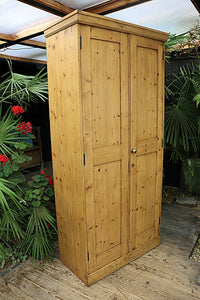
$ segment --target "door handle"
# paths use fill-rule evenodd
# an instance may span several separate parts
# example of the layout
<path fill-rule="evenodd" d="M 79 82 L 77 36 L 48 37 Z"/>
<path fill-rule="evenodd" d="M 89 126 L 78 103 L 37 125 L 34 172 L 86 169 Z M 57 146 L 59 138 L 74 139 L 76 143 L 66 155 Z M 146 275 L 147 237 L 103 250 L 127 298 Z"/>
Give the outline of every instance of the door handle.
<path fill-rule="evenodd" d="M 131 150 L 132 151 L 130 152 L 134 154 L 137 153 L 137 149 L 132 148 Z"/>

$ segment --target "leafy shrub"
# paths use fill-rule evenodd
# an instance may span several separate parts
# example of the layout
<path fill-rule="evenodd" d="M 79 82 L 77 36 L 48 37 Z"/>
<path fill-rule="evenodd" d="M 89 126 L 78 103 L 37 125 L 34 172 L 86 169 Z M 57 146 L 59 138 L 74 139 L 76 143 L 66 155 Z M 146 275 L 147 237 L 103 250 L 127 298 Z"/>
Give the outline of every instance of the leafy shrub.
<path fill-rule="evenodd" d="M 31 145 L 26 142 L 35 137 L 31 136 L 31 124 L 22 122 L 20 114 L 24 111 L 18 106 L 13 108 L 9 107 L 5 114 L 2 117 L 2 110 L 0 106 L 0 266 L 4 267 L 11 262 L 24 261 L 26 258 L 31 256 L 38 261 L 44 262 L 45 257 L 47 257 L 53 252 L 53 242 L 57 237 L 56 222 L 54 204 L 54 194 L 53 179 L 47 174 L 44 168 L 41 173 L 33 177 L 31 181 L 26 182 L 24 175 L 20 169 L 20 165 L 24 162 L 32 158 L 26 156 L 24 150 Z"/>

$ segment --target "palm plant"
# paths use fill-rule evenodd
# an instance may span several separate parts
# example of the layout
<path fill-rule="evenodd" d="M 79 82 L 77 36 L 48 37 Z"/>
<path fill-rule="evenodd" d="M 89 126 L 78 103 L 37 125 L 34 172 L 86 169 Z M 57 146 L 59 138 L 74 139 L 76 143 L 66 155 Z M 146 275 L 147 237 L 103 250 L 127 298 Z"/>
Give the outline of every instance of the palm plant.
<path fill-rule="evenodd" d="M 180 74 L 175 76 L 173 81 L 168 85 L 168 102 L 165 108 L 165 145 L 172 150 L 172 156 L 175 160 L 180 159 L 182 160 L 192 154 L 197 153 L 200 141 L 199 134 L 199 129 L 200 111 L 198 108 L 198 103 L 200 91 L 200 67 L 197 68 L 193 65 L 189 66 L 180 68 Z"/>
<path fill-rule="evenodd" d="M 22 189 L 17 185 L 25 180 L 21 173 L 20 176 L 16 176 L 17 171 L 18 171 L 21 158 L 21 153 L 17 153 L 15 146 L 18 135 L 17 126 L 19 124 L 20 118 L 15 119 L 14 115 L 9 107 L 3 116 L 2 113 L 2 104 L 0 104 L 0 154 L 4 156 L 8 162 L 4 166 L 4 164 L 0 165 L 0 218 L 1 226 L 0 235 L 1 239 L 8 241 L 10 238 L 19 239 L 24 236 L 19 220 L 19 213 L 23 208 L 21 203 L 23 199 L 22 196 Z M 13 164 L 7 159 L 5 155 L 9 156 L 13 162 Z M 19 160 L 18 165 L 14 162 Z"/>
<path fill-rule="evenodd" d="M 12 237 L 19 240 L 24 234 L 20 225 L 19 218 L 19 212 L 23 210 L 23 207 L 21 203 L 23 200 L 21 196 L 21 194 L 22 194 L 20 189 L 16 184 L 9 180 L 3 179 L 5 178 L 0 178 L 0 220 L 1 224 L 0 237 L 4 237 L 7 241 Z"/>
<path fill-rule="evenodd" d="M 174 34 L 170 34 L 167 41 L 165 43 L 165 61 L 168 62 L 169 62 L 169 59 L 171 55 L 172 51 L 176 51 L 177 50 L 176 46 L 179 44 L 183 43 L 186 39 L 188 35 L 188 33 L 184 33 L 179 35 Z"/>
<path fill-rule="evenodd" d="M 15 144 L 19 133 L 17 130 L 17 125 L 19 124 L 20 118 L 15 119 L 14 114 L 13 114 L 11 109 L 7 109 L 6 113 L 3 116 L 2 109 L 2 102 L 0 105 L 0 153 L 7 154 L 11 155 L 13 152 L 13 148 Z"/>
<path fill-rule="evenodd" d="M 46 74 L 42 71 L 35 76 L 26 76 L 12 72 L 11 65 L 9 63 L 10 72 L 6 75 L 6 79 L 0 83 L 0 265 L 4 266 L 8 257 L 24 257 L 32 255 L 35 259 L 44 261 L 44 258 L 49 255 L 52 250 L 52 242 L 56 235 L 56 222 L 55 218 L 49 210 L 48 206 L 54 197 L 53 186 L 53 181 L 47 173 L 43 177 L 44 171 L 34 180 L 33 187 L 29 188 L 20 169 L 20 164 L 27 160 L 24 150 L 27 146 L 26 139 L 30 139 L 31 136 L 23 133 L 19 133 L 20 127 L 23 123 L 20 124 L 21 118 L 12 111 L 10 106 L 5 113 L 2 108 L 2 104 L 8 104 L 13 103 L 27 108 L 30 103 L 40 100 L 45 101 L 47 97 L 48 88 Z"/>
<path fill-rule="evenodd" d="M 47 75 L 43 69 L 34 76 L 29 76 L 16 73 L 12 72 L 12 67 L 10 62 L 8 62 L 9 68 L 9 72 L 3 76 L 6 77 L 0 84 L 0 103 L 3 102 L 21 105 L 26 108 L 33 102 L 36 102 L 40 100 L 45 101 L 48 97 L 48 88 Z"/>
<path fill-rule="evenodd" d="M 52 241 L 55 240 L 56 234 L 57 232 L 54 217 L 50 214 L 48 209 L 44 206 L 37 207 L 32 207 L 29 211 L 30 215 L 28 220 L 28 224 L 25 233 L 25 238 L 21 242 L 20 247 L 20 251 L 25 249 L 24 253 L 35 258 L 37 261 L 40 260 L 44 263 L 44 258 L 49 256 L 53 249 Z"/>

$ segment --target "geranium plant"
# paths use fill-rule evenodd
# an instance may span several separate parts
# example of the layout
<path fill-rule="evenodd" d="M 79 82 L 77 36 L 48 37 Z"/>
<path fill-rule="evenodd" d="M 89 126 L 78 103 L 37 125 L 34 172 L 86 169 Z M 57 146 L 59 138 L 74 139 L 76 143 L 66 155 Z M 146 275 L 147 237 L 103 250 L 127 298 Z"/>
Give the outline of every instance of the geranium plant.
<path fill-rule="evenodd" d="M 24 199 L 26 208 L 24 215 L 27 221 L 25 236 L 20 245 L 20 249 L 26 249 L 24 253 L 32 256 L 38 260 L 44 261 L 45 256 L 49 256 L 49 255 L 53 249 L 53 242 L 57 236 L 56 224 L 54 204 L 54 195 L 53 180 L 46 171 L 46 169 L 42 169 L 41 173 L 33 177 L 32 180 L 28 182 L 28 186 L 26 190 Z"/>
<path fill-rule="evenodd" d="M 31 159 L 25 155 L 24 151 L 29 145 L 30 138 L 35 138 L 31 135 L 32 127 L 31 122 L 23 122 L 22 115 L 30 102 L 31 101 L 45 100 L 47 92 L 47 80 L 44 74 L 40 73 L 35 76 L 25 76 L 20 74 L 16 74 L 11 71 L 10 75 L 0 84 L 0 266 L 2 267 L 6 265 L 8 261 L 14 261 L 24 260 L 27 256 L 32 256 L 37 260 L 44 262 L 45 257 L 49 256 L 52 250 L 53 240 L 57 237 L 55 213 L 53 208 L 54 198 L 53 179 L 48 175 L 44 169 L 29 182 L 27 182 L 23 173 L 20 168 L 22 163 Z M 2 103 L 11 103 L 12 101 L 15 105 L 9 107 L 3 114 Z"/>

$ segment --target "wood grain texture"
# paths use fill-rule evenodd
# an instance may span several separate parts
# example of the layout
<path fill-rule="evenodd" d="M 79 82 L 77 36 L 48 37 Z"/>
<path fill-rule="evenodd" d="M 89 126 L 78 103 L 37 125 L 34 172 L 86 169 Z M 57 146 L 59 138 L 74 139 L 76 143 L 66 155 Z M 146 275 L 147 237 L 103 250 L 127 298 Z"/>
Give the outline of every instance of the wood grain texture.
<path fill-rule="evenodd" d="M 48 12 L 59 16 L 63 16 L 73 11 L 73 9 L 56 1 L 52 0 L 17 0 L 19 1 L 32 6 Z"/>
<path fill-rule="evenodd" d="M 96 28 L 87 29 L 84 25 L 82 29 L 84 37 L 82 35 L 83 46 L 81 52 L 82 79 L 83 85 L 87 84 L 88 89 L 91 88 L 87 100 L 83 94 L 83 122 L 85 130 L 84 133 L 84 143 L 87 173 L 85 171 L 85 180 L 90 182 L 89 188 L 86 191 L 86 202 L 89 209 L 87 212 L 88 234 L 93 238 L 88 240 L 89 266 L 89 274 L 110 262 L 127 252 L 127 236 L 125 228 L 126 224 L 127 204 L 127 181 L 128 175 L 127 152 L 128 154 L 127 141 L 128 128 L 127 99 L 128 92 L 127 83 L 127 36 L 119 33 Z M 85 47 L 90 48 L 89 56 Z M 88 36 L 86 36 L 86 29 Z M 126 187 L 124 183 L 126 180 Z"/>
<path fill-rule="evenodd" d="M 119 244 L 120 244 L 120 236 L 121 228 L 120 224 L 121 214 L 120 210 L 121 206 L 121 180 L 120 176 L 121 172 L 121 165 L 120 161 L 118 161 L 109 163 L 94 167 L 94 172 L 95 194 L 94 196 L 95 208 L 96 232 L 96 255 L 106 251 Z"/>
<path fill-rule="evenodd" d="M 90 36 L 90 26 L 81 26 L 81 33 L 83 44 L 80 55 L 81 55 L 81 59 L 80 63 L 81 69 L 82 103 L 83 123 L 83 144 L 85 156 L 85 188 L 86 206 L 87 228 L 87 242 L 88 252 L 90 256 L 88 263 L 88 273 L 94 271 L 96 268 L 96 260 L 91 258 L 94 258 L 96 254 L 95 251 L 95 219 L 87 216 L 94 216 L 94 201 L 93 203 L 94 195 L 94 179 L 93 168 L 94 164 L 93 155 L 93 134 L 92 130 L 93 126 L 92 109 L 91 83 L 92 82 L 91 73 L 91 63 L 90 59 L 86 59 L 87 57 L 91 57 Z"/>
<path fill-rule="evenodd" d="M 45 262 L 43 267 L 32 264 L 30 259 L 5 273 L 1 271 L 0 282 L 0 299 L 11 300 L 31 300 L 53 300 L 57 299 L 68 300 L 95 300 L 109 299 L 126 300 L 154 299 L 165 300 L 189 300 L 187 299 L 195 300 L 199 299 L 200 287 L 195 284 L 199 273 L 199 263 L 192 260 L 188 259 L 193 243 L 198 235 L 199 229 L 198 223 L 194 223 L 194 218 L 200 214 L 200 208 L 190 208 L 174 205 L 164 204 L 162 211 L 161 236 L 161 245 L 134 261 L 119 270 L 112 273 L 110 275 L 88 288 L 57 258 Z"/>
<path fill-rule="evenodd" d="M 6 60 L 7 59 L 12 61 L 12 60 L 16 61 L 29 62 L 33 63 L 42 64 L 46 65 L 47 63 L 46 61 L 31 59 L 23 58 L 15 56 L 5 55 L 0 54 L 0 58 L 2 58 Z"/>
<path fill-rule="evenodd" d="M 76 25 L 48 39 L 48 48 L 47 52 L 48 58 L 48 70 L 49 90 L 50 100 L 49 98 L 51 133 L 52 154 L 55 188 L 55 193 L 57 217 L 59 237 L 60 256 L 62 261 L 84 280 L 86 280 L 87 258 L 86 233 L 85 199 L 84 192 L 84 176 L 83 153 L 82 128 L 81 115 L 79 64 L 79 31 Z"/>
<path fill-rule="evenodd" d="M 96 5 L 85 10 L 92 13 L 100 14 L 104 14 L 122 9 L 133 6 L 133 5 L 137 5 L 142 3 L 145 2 L 152 1 L 150 0 L 141 0 L 143 1 L 137 0 L 110 0 L 103 3 L 98 4 L 100 5 Z"/>
<path fill-rule="evenodd" d="M 68 27 L 78 23 L 79 24 L 92 26 L 105 29 L 112 30 L 125 33 L 136 34 L 134 35 L 150 38 L 154 40 L 167 41 L 169 34 L 164 32 L 159 31 L 145 27 L 117 20 L 86 12 L 80 11 L 74 11 L 68 15 L 63 18 L 54 25 L 49 27 L 45 32 L 45 36 L 47 37 Z"/>
<path fill-rule="evenodd" d="M 162 188 L 162 159 L 163 151 L 162 147 L 163 133 L 163 118 L 164 102 L 163 97 L 164 69 L 162 57 L 163 47 L 159 41 L 156 42 L 148 39 L 130 36 L 131 52 L 131 125 L 130 129 L 131 135 L 131 149 L 137 149 L 137 154 L 131 154 L 131 164 L 134 168 L 131 168 L 130 187 L 130 249 L 141 247 L 142 243 L 152 240 L 159 235 L 160 213 L 161 196 Z"/>
<path fill-rule="evenodd" d="M 90 285 L 160 244 L 159 238 L 162 173 L 163 106 L 163 42 L 157 41 L 131 34 L 124 33 L 124 24 L 107 19 L 80 12 L 67 17 L 47 32 L 48 52 L 49 65 L 48 69 L 50 92 L 50 111 L 53 161 L 55 184 L 57 214 L 59 234 L 60 255 L 63 262 L 80 277 L 85 284 Z M 108 31 L 104 21 L 113 23 Z M 88 16 L 89 21 L 86 26 L 83 20 Z M 130 153 L 133 148 L 137 149 L 137 153 Z M 76 24 L 77 19 L 80 24 Z"/>

